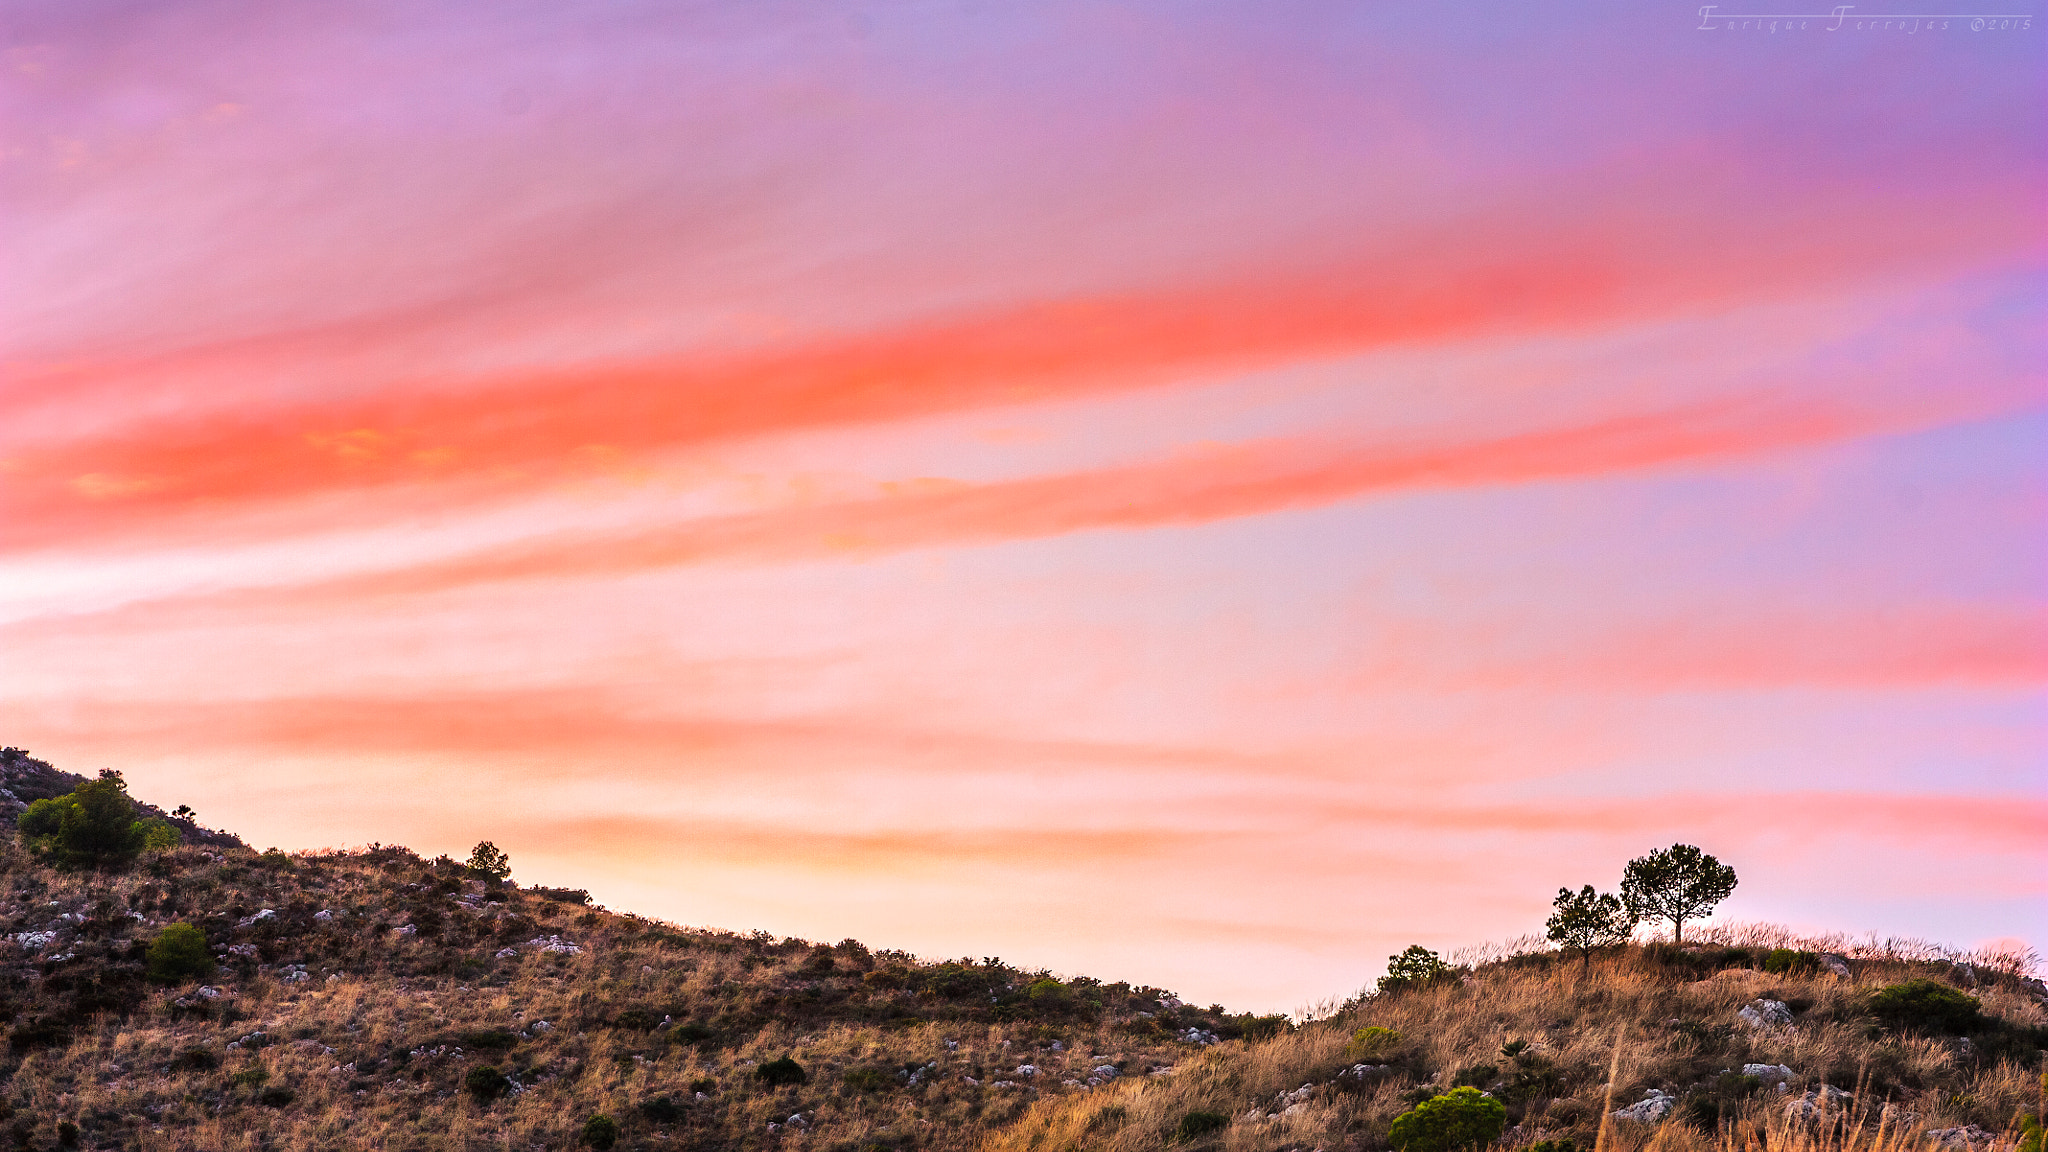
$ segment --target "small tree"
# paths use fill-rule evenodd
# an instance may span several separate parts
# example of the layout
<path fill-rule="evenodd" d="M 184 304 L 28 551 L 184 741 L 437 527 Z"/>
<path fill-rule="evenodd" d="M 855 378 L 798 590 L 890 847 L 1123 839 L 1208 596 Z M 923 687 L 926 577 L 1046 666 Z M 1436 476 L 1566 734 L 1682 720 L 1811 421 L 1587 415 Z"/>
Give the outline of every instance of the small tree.
<path fill-rule="evenodd" d="M 1554 902 L 1555 911 L 1546 924 L 1547 938 L 1563 947 L 1579 951 L 1582 957 L 1582 967 L 1589 968 L 1591 951 L 1627 942 L 1638 919 L 1621 897 L 1613 894 L 1599 893 L 1589 884 L 1577 893 L 1562 887 Z"/>
<path fill-rule="evenodd" d="M 1448 976 L 1452 970 L 1439 955 L 1415 943 L 1397 955 L 1390 957 L 1387 974 L 1378 980 L 1377 991 L 1384 993 L 1432 984 Z"/>
<path fill-rule="evenodd" d="M 149 979 L 161 983 L 173 984 L 192 979 L 203 979 L 212 975 L 217 967 L 208 949 L 204 933 L 194 925 L 180 922 L 165 926 L 150 943 L 146 955 Z"/>
<path fill-rule="evenodd" d="M 1657 850 L 1626 864 L 1621 893 L 1629 912 L 1638 919 L 1670 920 L 1674 930 L 1674 942 L 1682 942 L 1683 922 L 1707 915 L 1738 886 L 1735 870 L 1692 845 L 1676 844 L 1667 850 Z"/>
<path fill-rule="evenodd" d="M 1394 1120 L 1389 1132 L 1389 1142 L 1400 1152 L 1453 1152 L 1458 1149 L 1488 1146 L 1498 1139 L 1505 1125 L 1506 1110 L 1503 1104 L 1473 1087 L 1466 1086 L 1422 1102 Z"/>
<path fill-rule="evenodd" d="M 581 1141 L 593 1148 L 601 1150 L 610 1149 L 616 1144 L 619 1137 L 619 1126 L 610 1116 L 599 1113 L 591 1116 L 584 1125 L 581 1134 Z"/>
<path fill-rule="evenodd" d="M 511 869 L 507 855 L 490 841 L 482 841 L 476 845 L 467 863 L 468 869 L 492 884 L 500 883 L 510 876 Z"/>

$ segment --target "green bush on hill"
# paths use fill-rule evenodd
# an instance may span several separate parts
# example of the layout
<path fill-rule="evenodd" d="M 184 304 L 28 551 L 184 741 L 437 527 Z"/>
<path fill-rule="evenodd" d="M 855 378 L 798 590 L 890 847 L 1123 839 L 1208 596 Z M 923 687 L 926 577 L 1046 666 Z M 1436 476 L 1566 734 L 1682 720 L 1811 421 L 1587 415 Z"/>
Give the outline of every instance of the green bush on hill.
<path fill-rule="evenodd" d="M 1396 1118 L 1389 1131 L 1389 1142 L 1400 1152 L 1445 1152 L 1488 1145 L 1498 1139 L 1505 1126 L 1506 1109 L 1500 1102 L 1484 1095 L 1477 1088 L 1466 1086 L 1422 1102 Z"/>
<path fill-rule="evenodd" d="M 146 952 L 149 979 L 155 982 L 170 984 L 210 978 L 216 972 L 216 964 L 207 947 L 206 937 L 202 931 L 190 923 L 176 922 L 165 926 L 150 943 Z"/>
<path fill-rule="evenodd" d="M 1960 1035 L 1979 1030 L 1985 1023 L 1979 1000 L 1937 980 L 1918 978 L 1883 989 L 1870 998 L 1870 1010 L 1882 1022 L 1895 1030 Z"/>
<path fill-rule="evenodd" d="M 32 850 L 70 866 L 106 868 L 127 864 L 146 849 L 166 850 L 177 845 L 177 832 L 160 821 L 139 820 L 120 773 L 103 770 L 98 779 L 81 784 L 72 793 L 34 801 L 16 820 L 22 839 Z"/>

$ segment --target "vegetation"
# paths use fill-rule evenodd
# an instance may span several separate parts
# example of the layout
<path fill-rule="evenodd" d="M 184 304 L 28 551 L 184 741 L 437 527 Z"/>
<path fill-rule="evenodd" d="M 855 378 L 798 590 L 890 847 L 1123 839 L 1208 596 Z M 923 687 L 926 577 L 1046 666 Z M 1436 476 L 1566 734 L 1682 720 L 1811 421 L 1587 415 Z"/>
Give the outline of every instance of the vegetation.
<path fill-rule="evenodd" d="M 1590 966 L 1591 952 L 1627 943 L 1637 922 L 1637 916 L 1619 896 L 1596 892 L 1592 885 L 1587 885 L 1576 894 L 1568 888 L 1561 888 L 1554 902 L 1555 910 L 1546 925 L 1547 939 L 1563 947 L 1578 951 L 1584 965 Z"/>
<path fill-rule="evenodd" d="M 1670 849 L 1658 850 L 1628 862 L 1625 868 L 1621 896 L 1634 920 L 1665 919 L 1673 925 L 1673 942 L 1682 943 L 1684 922 L 1709 915 L 1715 905 L 1732 893 L 1738 883 L 1735 871 L 1692 845 L 1674 844 Z"/>
<path fill-rule="evenodd" d="M 474 875 L 492 884 L 502 883 L 511 876 L 511 867 L 507 855 L 487 839 L 477 844 L 467 862 L 467 868 Z"/>
<path fill-rule="evenodd" d="M 108 868 L 124 866 L 145 850 L 163 851 L 178 845 L 177 831 L 165 822 L 141 819 L 127 795 L 125 780 L 116 772 L 102 771 L 97 780 L 83 782 L 67 794 L 32 801 L 16 820 L 23 840 L 34 852 L 72 867 Z"/>
<path fill-rule="evenodd" d="M 1392 1121 L 1388 1137 L 1390 1144 L 1399 1152 L 1453 1152 L 1458 1149 L 1481 1148 L 1494 1142 L 1505 1128 L 1506 1110 L 1501 1103 L 1472 1086 L 1463 1086 L 1421 1102 Z"/>
<path fill-rule="evenodd" d="M 933 963 L 848 940 L 835 944 L 678 927 L 493 879 L 464 861 L 381 846 L 329 853 L 258 853 L 233 838 L 137 803 L 133 816 L 175 825 L 182 844 L 119 869 L 86 870 L 28 843 L 0 843 L 1 1136 L 47 1150 L 73 1125 L 80 1147 L 175 1152 L 220 1149 L 672 1148 L 804 1152 L 1053 1152 L 1057 1149 L 1377 1152 L 1391 1147 L 1396 1119 L 1461 1088 L 1488 1095 L 1505 1113 L 1504 1148 L 1592 1148 L 1604 1114 L 1659 1087 L 1681 1104 L 1660 1128 L 1610 1121 L 1604 1152 L 1729 1152 L 1720 1141 L 1759 1141 L 1763 1152 L 1806 1152 L 1783 1109 L 1824 1083 L 1851 1090 L 1868 1117 L 1895 1102 L 1891 1133 L 1974 1124 L 1999 1133 L 2038 1108 L 2048 1009 L 2021 964 L 1960 966 L 1939 953 L 1719 930 L 1578 954 L 1526 946 L 1458 964 L 1417 946 L 1394 958 L 1385 981 L 1331 1012 L 1289 1020 L 1186 1006 L 1160 989 L 1021 969 L 992 957 Z M 27 803 L 73 794 L 85 782 L 18 755 L 0 758 L 0 784 Z M 1734 1013 L 1761 997 L 1790 1005 L 1792 1028 L 1749 1029 Z M 1761 971 L 1778 952 L 1850 958 L 1850 977 L 1804 962 Z M 1740 1072 L 1750 1062 L 1791 1067 L 1786 1094 Z"/>

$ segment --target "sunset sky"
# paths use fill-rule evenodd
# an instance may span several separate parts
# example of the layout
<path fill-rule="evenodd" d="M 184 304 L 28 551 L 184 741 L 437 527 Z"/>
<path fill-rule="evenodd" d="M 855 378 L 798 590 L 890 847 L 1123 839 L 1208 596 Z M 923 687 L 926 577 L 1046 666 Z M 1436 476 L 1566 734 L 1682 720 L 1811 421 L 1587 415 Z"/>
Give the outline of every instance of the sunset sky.
<path fill-rule="evenodd" d="M 1615 887 L 1625 859 L 1683 839 L 1740 872 L 1723 919 L 2048 947 L 2048 444 L 2043 21 L 2022 30 L 1702 27 L 1697 3 L 1437 5 L 1356 0 L 260 2 L 29 0 L 6 9 L 0 225 L 0 739 L 78 773 L 118 767 L 139 796 L 284 849 L 400 842 L 430 856 L 494 839 L 524 882 L 585 886 L 604 904 L 676 921 L 1124 978 L 1237 1009 L 1282 1010 L 1355 991 L 1409 942 L 1443 950 L 1539 930 L 1559 885 Z"/>

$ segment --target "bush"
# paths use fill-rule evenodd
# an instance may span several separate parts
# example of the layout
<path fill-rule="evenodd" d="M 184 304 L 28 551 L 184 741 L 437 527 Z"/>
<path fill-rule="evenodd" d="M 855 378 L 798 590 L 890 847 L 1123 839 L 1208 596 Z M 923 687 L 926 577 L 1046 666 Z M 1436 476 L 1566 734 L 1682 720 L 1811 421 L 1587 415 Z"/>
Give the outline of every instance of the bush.
<path fill-rule="evenodd" d="M 809 1075 L 798 1063 L 788 1056 L 761 1064 L 755 1069 L 755 1078 L 769 1085 L 794 1085 L 806 1083 Z"/>
<path fill-rule="evenodd" d="M 714 1034 L 712 1029 L 702 1023 L 693 1022 L 677 1025 L 667 1035 L 670 1042 L 680 1044 L 698 1044 L 713 1038 Z"/>
<path fill-rule="evenodd" d="M 1352 1062 L 1368 1062 L 1388 1055 L 1401 1044 L 1403 1037 L 1399 1032 L 1385 1027 L 1371 1026 L 1355 1031 L 1345 1050 L 1345 1059 Z"/>
<path fill-rule="evenodd" d="M 1428 986 L 1448 978 L 1452 970 L 1437 954 L 1418 945 L 1411 945 L 1400 954 L 1390 957 L 1387 974 L 1378 979 L 1377 990 L 1381 993 L 1389 993 L 1411 988 Z"/>
<path fill-rule="evenodd" d="M 642 1102 L 639 1107 L 640 1112 L 651 1120 L 658 1123 L 673 1123 L 683 1118 L 685 1114 L 683 1107 L 665 1094 Z"/>
<path fill-rule="evenodd" d="M 1213 1111 L 1195 1110 L 1187 1113 L 1180 1120 L 1173 1133 L 1173 1138 L 1178 1141 L 1192 1140 L 1227 1128 L 1231 1121 L 1227 1115 Z"/>
<path fill-rule="evenodd" d="M 890 1074 L 878 1068 L 858 1068 L 847 1070 L 842 1077 L 842 1082 L 847 1088 L 862 1092 L 873 1092 L 880 1091 L 892 1086 L 894 1080 Z"/>
<path fill-rule="evenodd" d="M 1978 1030 L 1987 1023 L 1977 999 L 1936 980 L 1919 978 L 1886 988 L 1873 995 L 1869 1002 L 1870 1011 L 1883 1023 L 1894 1030 L 1952 1034 L 1962 1034 Z"/>
<path fill-rule="evenodd" d="M 97 780 L 86 782 L 70 793 L 33 802 L 16 820 L 23 839 L 34 850 L 69 865 L 99 867 L 115 866 L 130 861 L 142 851 L 150 838 L 145 823 L 136 819 L 134 805 L 127 795 L 125 782 L 117 772 L 103 771 Z"/>
<path fill-rule="evenodd" d="M 186 1047 L 178 1056 L 174 1064 L 180 1068 L 203 1071 L 210 1070 L 219 1067 L 219 1057 L 209 1048 L 202 1045 Z"/>
<path fill-rule="evenodd" d="M 1459 1149 L 1490 1144 L 1498 1138 L 1505 1127 L 1506 1109 L 1500 1102 L 1484 1095 L 1478 1089 L 1466 1086 L 1422 1102 L 1395 1119 L 1389 1132 L 1389 1142 L 1403 1152 L 1450 1152 Z"/>
<path fill-rule="evenodd" d="M 1815 953 L 1793 949 L 1781 948 L 1770 951 L 1763 963 L 1764 972 L 1776 974 L 1798 974 L 1816 971 L 1819 966 L 1818 957 Z"/>
<path fill-rule="evenodd" d="M 1453 1081 L 1453 1087 L 1470 1086 L 1485 1089 L 1501 1077 L 1498 1065 L 1489 1063 L 1468 1066 L 1458 1071 Z"/>
<path fill-rule="evenodd" d="M 495 1099 L 509 1091 L 511 1086 L 510 1082 L 496 1066 L 483 1065 L 470 1069 L 464 1078 L 463 1087 L 481 1104 Z"/>
<path fill-rule="evenodd" d="M 259 1087 L 268 1081 L 269 1075 L 268 1070 L 261 1065 L 257 1065 L 233 1074 L 229 1078 L 230 1085 L 234 1087 Z"/>
<path fill-rule="evenodd" d="M 58 1141 L 60 1146 L 66 1148 L 75 1148 L 79 1146 L 80 1131 L 77 1125 L 70 1121 L 62 1121 L 57 1126 Z"/>
<path fill-rule="evenodd" d="M 619 1126 L 610 1116 L 599 1113 L 591 1116 L 586 1122 L 581 1132 L 581 1142 L 599 1150 L 610 1149 L 616 1144 L 619 1136 Z"/>
<path fill-rule="evenodd" d="M 296 1100 L 296 1094 L 293 1090 L 280 1086 L 273 1086 L 264 1089 L 257 1098 L 261 1104 L 274 1108 L 282 1108 L 288 1106 Z"/>
<path fill-rule="evenodd" d="M 204 933 L 192 924 L 179 922 L 165 926 L 149 944 L 146 954 L 149 979 L 158 983 L 173 984 L 212 977 L 217 966 L 208 949 Z"/>

